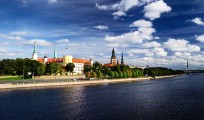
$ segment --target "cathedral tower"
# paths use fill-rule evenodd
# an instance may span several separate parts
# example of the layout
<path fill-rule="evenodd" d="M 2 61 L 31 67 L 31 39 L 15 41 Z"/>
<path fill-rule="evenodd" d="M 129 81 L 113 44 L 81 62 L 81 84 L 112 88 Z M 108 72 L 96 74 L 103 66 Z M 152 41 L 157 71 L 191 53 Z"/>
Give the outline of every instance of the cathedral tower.
<path fill-rule="evenodd" d="M 111 59 L 111 64 L 113 65 L 117 65 L 117 59 L 116 61 L 115 51 L 113 47 Z"/>

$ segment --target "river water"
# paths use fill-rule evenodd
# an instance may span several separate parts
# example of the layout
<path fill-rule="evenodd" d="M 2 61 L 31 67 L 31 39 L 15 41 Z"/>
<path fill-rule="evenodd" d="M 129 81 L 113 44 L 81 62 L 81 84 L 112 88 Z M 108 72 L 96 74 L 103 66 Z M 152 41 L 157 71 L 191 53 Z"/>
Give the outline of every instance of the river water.
<path fill-rule="evenodd" d="M 193 75 L 185 75 L 172 78 L 150 81 L 110 84 L 73 86 L 49 88 L 6 90 L 0 90 L 0 120 L 204 120 L 204 74 L 195 74 Z"/>

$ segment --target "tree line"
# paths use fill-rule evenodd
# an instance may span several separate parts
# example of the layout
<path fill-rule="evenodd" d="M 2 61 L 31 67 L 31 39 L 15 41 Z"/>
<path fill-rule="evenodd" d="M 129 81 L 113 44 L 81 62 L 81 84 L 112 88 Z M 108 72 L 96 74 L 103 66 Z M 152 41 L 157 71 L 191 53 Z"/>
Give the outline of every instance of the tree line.
<path fill-rule="evenodd" d="M 130 78 L 134 77 L 151 76 L 161 76 L 168 75 L 183 74 L 184 72 L 182 71 L 165 68 L 160 67 L 150 68 L 149 67 L 144 69 L 144 70 L 140 68 L 131 68 L 127 65 L 117 65 L 110 67 L 104 66 L 98 62 L 94 62 L 92 66 L 88 64 L 85 64 L 84 67 L 84 71 L 83 71 L 87 79 L 88 78 L 100 78 L 98 79 L 107 78 Z"/>
<path fill-rule="evenodd" d="M 66 71 L 72 73 L 74 71 L 74 67 L 75 67 L 73 63 L 69 63 L 64 67 L 62 67 L 62 65 L 52 62 L 54 63 L 43 64 L 38 61 L 29 59 L 23 59 L 20 58 L 16 59 L 6 59 L 0 60 L 0 75 L 17 75 L 26 79 L 27 78 L 31 78 L 33 76 L 50 75 L 55 75 L 64 71 Z"/>
<path fill-rule="evenodd" d="M 43 64 L 35 60 L 27 59 L 2 59 L 4 60 L 0 60 L 0 75 L 17 75 L 20 77 L 27 78 L 31 78 L 32 76 L 51 75 L 56 75 L 60 73 L 66 72 L 73 73 L 75 66 L 73 63 L 68 63 L 64 68 L 61 64 L 52 62 L 54 63 Z M 174 70 L 166 68 L 159 67 L 153 68 L 145 68 L 144 70 L 140 68 L 131 68 L 127 65 L 117 65 L 110 67 L 105 66 L 98 62 L 94 62 L 93 65 L 87 64 L 84 65 L 84 69 L 83 72 L 87 78 L 100 78 L 98 79 L 107 78 L 126 78 L 133 77 L 152 76 L 172 75 L 175 74 L 183 74 L 184 72 L 182 71 Z"/>
<path fill-rule="evenodd" d="M 104 66 L 98 62 L 94 62 L 92 66 L 88 64 L 85 64 L 84 67 L 84 71 L 83 71 L 86 77 L 89 78 L 100 78 L 98 79 L 107 78 L 124 78 L 135 77 L 139 77 L 144 76 L 143 70 L 140 68 L 131 68 L 127 65 L 117 65 L 110 67 Z"/>

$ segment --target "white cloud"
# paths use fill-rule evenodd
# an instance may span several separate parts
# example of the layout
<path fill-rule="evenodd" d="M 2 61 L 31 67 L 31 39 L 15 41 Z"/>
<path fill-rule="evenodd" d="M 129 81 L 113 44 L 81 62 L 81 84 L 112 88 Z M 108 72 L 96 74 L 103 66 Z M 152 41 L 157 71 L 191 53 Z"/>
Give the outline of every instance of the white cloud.
<path fill-rule="evenodd" d="M 197 18 L 195 18 L 190 21 L 198 25 L 204 25 L 204 23 L 201 18 L 195 17 Z"/>
<path fill-rule="evenodd" d="M 112 36 L 106 35 L 104 39 L 106 39 L 104 40 L 110 43 L 108 44 L 113 44 L 117 46 L 120 46 L 124 44 L 133 43 L 143 43 L 144 40 L 152 40 L 153 38 L 152 34 L 157 31 L 154 30 L 156 29 L 149 27 L 152 26 L 148 23 L 149 24 L 144 23 L 146 24 L 140 25 L 138 24 L 137 26 L 139 27 L 137 31 L 133 31 L 126 33 L 116 36 Z M 139 21 L 138 23 L 140 23 Z"/>
<path fill-rule="evenodd" d="M 185 52 L 176 52 L 175 51 L 174 56 L 181 58 L 188 59 L 191 55 L 191 53 Z"/>
<path fill-rule="evenodd" d="M 59 39 L 61 40 L 57 40 L 56 43 L 64 44 L 68 44 L 69 43 L 69 39 Z"/>
<path fill-rule="evenodd" d="M 141 19 L 143 20 L 139 20 L 134 22 L 129 26 L 132 27 L 152 27 L 152 25 L 153 27 L 152 22 L 148 21 Z"/>
<path fill-rule="evenodd" d="M 110 9 L 109 6 L 105 5 L 100 5 L 96 3 L 96 8 L 98 8 L 100 10 L 109 10 Z"/>
<path fill-rule="evenodd" d="M 58 0 L 48 0 L 48 3 L 51 4 L 58 3 Z"/>
<path fill-rule="evenodd" d="M 107 26 L 100 25 L 93 27 L 97 29 L 104 30 L 109 29 L 109 27 Z"/>
<path fill-rule="evenodd" d="M 3 54 L 7 53 L 6 52 L 6 50 L 4 49 L 0 49 L 0 53 Z"/>
<path fill-rule="evenodd" d="M 196 39 L 197 40 L 203 43 L 204 41 L 204 35 L 199 35 L 201 36 L 197 36 Z"/>
<path fill-rule="evenodd" d="M 154 54 L 157 54 L 155 55 L 163 57 L 167 56 L 168 53 L 163 49 L 165 48 L 154 48 L 153 50 Z"/>
<path fill-rule="evenodd" d="M 161 14 L 166 12 L 170 12 L 172 9 L 171 7 L 166 4 L 163 0 L 159 0 L 157 1 L 156 1 L 147 5 L 144 7 L 145 17 L 151 19 L 149 20 L 153 20 L 159 18 L 160 18 Z"/>
<path fill-rule="evenodd" d="M 2 38 L 8 40 L 16 40 L 17 41 L 22 40 L 24 39 L 19 36 L 9 36 L 1 34 L 0 33 L 0 38 Z"/>
<path fill-rule="evenodd" d="M 122 11 L 116 11 L 118 12 L 114 12 L 112 15 L 114 16 L 114 19 L 117 19 L 122 16 L 126 16 L 126 13 Z"/>
<path fill-rule="evenodd" d="M 37 45 L 42 46 L 52 46 L 52 43 L 43 39 L 36 39 L 36 41 Z M 32 45 L 34 45 L 35 40 L 34 39 L 32 40 L 24 41 L 23 44 Z"/>
<path fill-rule="evenodd" d="M 150 40 L 152 39 L 152 35 L 150 35 L 156 31 L 152 28 L 141 28 L 137 31 L 131 32 L 122 34 L 118 36 L 112 36 L 106 35 L 105 39 L 107 42 L 118 43 L 143 43 L 144 40 Z"/>
<path fill-rule="evenodd" d="M 9 33 L 12 35 L 14 35 L 21 36 L 26 34 L 26 32 L 24 31 L 14 31 Z"/>
<path fill-rule="evenodd" d="M 195 45 L 188 44 L 190 43 L 186 40 L 182 39 L 175 40 L 177 39 L 168 39 L 168 41 L 164 43 L 164 46 L 172 51 L 177 52 L 199 52 L 201 49 L 199 46 Z"/>
<path fill-rule="evenodd" d="M 155 41 L 151 42 L 145 43 L 142 45 L 142 47 L 147 48 L 153 48 L 153 47 L 157 48 L 161 46 L 161 44 Z"/>
<path fill-rule="evenodd" d="M 115 19 L 119 18 L 121 16 L 126 16 L 126 12 L 132 8 L 136 6 L 140 6 L 145 4 L 148 3 L 155 1 L 156 0 L 122 0 L 119 2 L 114 4 L 108 5 L 102 5 L 96 4 L 96 7 L 100 10 L 115 10 L 119 12 L 114 12 L 113 14 Z"/>
<path fill-rule="evenodd" d="M 147 54 L 151 52 L 147 49 L 133 49 L 135 50 L 130 50 L 126 52 L 129 54 L 133 54 L 131 55 L 136 54 Z"/>

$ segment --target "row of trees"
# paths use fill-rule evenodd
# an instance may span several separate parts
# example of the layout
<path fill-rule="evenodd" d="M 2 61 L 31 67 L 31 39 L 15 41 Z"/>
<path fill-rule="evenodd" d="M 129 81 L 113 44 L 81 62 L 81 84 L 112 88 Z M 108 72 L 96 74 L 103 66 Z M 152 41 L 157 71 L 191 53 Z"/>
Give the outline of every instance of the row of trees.
<path fill-rule="evenodd" d="M 130 66 L 124 65 L 118 65 L 111 67 L 103 66 L 98 62 L 94 62 L 92 66 L 88 64 L 85 64 L 84 67 L 84 71 L 83 71 L 87 78 L 101 78 L 99 79 L 104 78 L 120 78 L 137 77 L 144 76 L 143 71 L 142 69 L 138 68 L 133 68 L 135 69 L 128 67 Z"/>
<path fill-rule="evenodd" d="M 35 60 L 27 59 L 4 59 L 0 61 L 0 75 L 18 75 L 19 77 L 30 78 L 34 75 L 34 76 L 49 75 L 55 75 L 59 73 L 62 73 L 63 71 L 64 70 L 71 73 L 74 71 L 74 67 L 75 67 L 73 63 L 68 63 L 65 68 L 62 68 L 62 65 L 61 65 L 57 63 L 50 63 L 45 65 Z"/>
<path fill-rule="evenodd" d="M 161 76 L 168 75 L 183 74 L 184 72 L 185 71 L 175 70 L 174 70 L 166 68 L 158 67 L 154 67 L 156 68 L 146 68 L 144 69 L 144 73 L 145 75 L 154 76 Z"/>
<path fill-rule="evenodd" d="M 158 67 L 154 68 L 145 68 L 144 70 L 140 68 L 130 68 L 129 66 L 125 65 L 116 65 L 111 67 L 103 66 L 98 62 L 94 62 L 92 66 L 88 64 L 87 63 L 84 67 L 84 71 L 83 71 L 87 78 L 121 78 L 135 77 L 146 76 L 159 76 L 168 75 L 181 74 L 185 73 L 182 71 L 169 69 L 167 68 Z"/>

